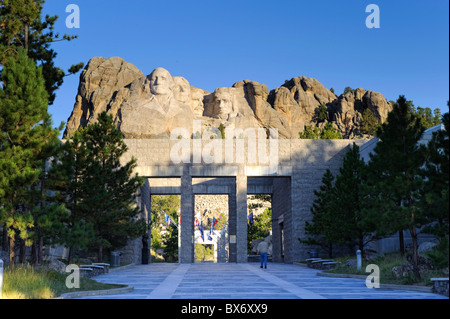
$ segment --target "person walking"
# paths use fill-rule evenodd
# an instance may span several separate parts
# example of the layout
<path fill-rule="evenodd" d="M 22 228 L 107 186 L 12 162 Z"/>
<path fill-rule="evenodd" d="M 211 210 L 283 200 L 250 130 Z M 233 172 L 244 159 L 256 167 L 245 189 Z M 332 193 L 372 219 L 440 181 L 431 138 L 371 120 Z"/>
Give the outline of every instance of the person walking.
<path fill-rule="evenodd" d="M 260 254 L 260 260 L 261 264 L 260 268 L 263 268 L 263 265 L 266 270 L 267 266 L 267 258 L 269 247 L 270 241 L 270 237 L 266 237 L 264 240 L 257 245 L 257 253 Z"/>

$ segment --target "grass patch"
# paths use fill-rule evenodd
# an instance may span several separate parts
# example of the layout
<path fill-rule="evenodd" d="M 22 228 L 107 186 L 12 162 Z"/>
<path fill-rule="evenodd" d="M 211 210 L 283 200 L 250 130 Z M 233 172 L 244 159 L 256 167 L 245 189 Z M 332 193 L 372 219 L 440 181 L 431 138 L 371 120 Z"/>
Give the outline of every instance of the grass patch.
<path fill-rule="evenodd" d="M 378 266 L 380 270 L 380 283 L 385 284 L 412 285 L 428 286 L 433 285 L 429 278 L 439 277 L 443 277 L 443 270 L 431 270 L 421 273 L 421 280 L 418 280 L 412 273 L 408 276 L 401 278 L 395 278 L 392 273 L 392 268 L 407 263 L 406 258 L 397 253 L 390 254 L 387 254 L 373 259 L 368 262 L 363 260 L 361 269 L 359 271 L 356 266 L 345 266 L 348 259 L 355 259 L 354 256 L 339 257 L 334 259 L 334 260 L 342 263 L 332 270 L 323 271 L 328 273 L 347 274 L 362 275 L 367 276 L 371 274 L 365 271 L 367 265 L 374 264 Z"/>
<path fill-rule="evenodd" d="M 84 291 L 109 289 L 125 287 L 125 285 L 99 283 L 93 279 L 80 277 L 80 288 L 76 288 L 70 289 L 66 287 L 66 279 L 68 274 L 61 274 L 52 270 L 37 270 L 31 267 L 16 266 L 14 269 L 5 268 L 3 276 L 3 298 L 8 299 L 51 299 L 59 296 L 64 293 Z"/>

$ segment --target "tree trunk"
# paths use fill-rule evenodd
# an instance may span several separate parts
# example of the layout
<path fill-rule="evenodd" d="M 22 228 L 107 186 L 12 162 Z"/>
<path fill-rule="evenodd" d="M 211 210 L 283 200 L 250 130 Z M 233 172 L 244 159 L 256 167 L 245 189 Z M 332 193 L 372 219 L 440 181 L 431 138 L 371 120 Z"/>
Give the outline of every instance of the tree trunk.
<path fill-rule="evenodd" d="M 36 265 L 37 263 L 37 245 L 34 241 L 31 247 L 31 261 L 32 265 Z"/>
<path fill-rule="evenodd" d="M 400 230 L 399 233 L 399 238 L 400 252 L 401 256 L 404 256 L 405 253 L 404 240 L 403 230 Z"/>
<path fill-rule="evenodd" d="M 28 51 L 29 46 L 28 41 L 29 43 L 29 28 L 28 24 L 25 24 L 24 29 L 25 29 L 24 32 L 25 44 L 24 42 L 25 48 L 25 50 Z"/>
<path fill-rule="evenodd" d="M 72 264 L 73 252 L 73 248 L 71 247 L 69 247 L 68 260 L 68 264 Z"/>
<path fill-rule="evenodd" d="M 419 270 L 418 241 L 418 237 L 416 229 L 413 225 L 410 231 L 412 239 L 413 247 L 413 260 L 412 258 L 413 266 L 413 272 L 417 279 L 421 279 L 420 271 Z"/>
<path fill-rule="evenodd" d="M 42 264 L 43 262 L 43 239 L 42 236 L 39 240 L 38 249 L 38 255 L 37 253 L 38 261 L 37 259 L 38 263 L 38 264 Z"/>
<path fill-rule="evenodd" d="M 7 252 L 9 247 L 8 242 L 8 235 L 7 230 L 5 225 L 3 225 L 2 240 L 2 250 L 6 252 L 6 250 Z"/>
<path fill-rule="evenodd" d="M 21 239 L 19 241 L 19 263 L 22 264 L 25 262 L 25 258 L 26 248 L 25 241 Z"/>
<path fill-rule="evenodd" d="M 103 249 L 102 245 L 100 245 L 98 251 L 98 262 L 101 263 L 103 259 Z"/>
<path fill-rule="evenodd" d="M 9 267 L 13 268 L 15 265 L 15 235 L 9 237 Z"/>

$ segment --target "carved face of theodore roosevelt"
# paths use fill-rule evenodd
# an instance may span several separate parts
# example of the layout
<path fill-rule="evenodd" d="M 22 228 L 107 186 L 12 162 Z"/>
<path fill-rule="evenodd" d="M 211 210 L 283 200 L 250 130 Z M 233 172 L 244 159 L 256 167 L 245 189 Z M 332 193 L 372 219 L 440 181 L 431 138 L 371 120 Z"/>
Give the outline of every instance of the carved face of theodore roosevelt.
<path fill-rule="evenodd" d="M 163 68 L 157 68 L 149 75 L 150 81 L 150 90 L 152 94 L 159 95 L 167 95 L 171 94 L 174 84 L 173 78 L 172 77 L 168 71 Z"/>

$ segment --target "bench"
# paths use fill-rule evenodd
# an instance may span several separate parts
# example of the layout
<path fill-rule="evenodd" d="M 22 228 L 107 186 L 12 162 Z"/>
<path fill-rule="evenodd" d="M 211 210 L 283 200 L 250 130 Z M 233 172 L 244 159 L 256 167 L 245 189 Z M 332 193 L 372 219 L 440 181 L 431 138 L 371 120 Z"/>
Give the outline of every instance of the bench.
<path fill-rule="evenodd" d="M 100 266 L 103 267 L 104 271 L 104 275 L 105 274 L 109 273 L 110 264 L 106 263 L 92 263 L 92 265 Z"/>
<path fill-rule="evenodd" d="M 90 275 L 92 276 L 90 277 L 97 276 L 103 274 L 104 274 L 104 268 L 103 266 L 91 264 L 92 265 L 80 265 L 80 270 L 84 268 L 85 269 L 89 269 L 89 267 L 92 271 Z"/>
<path fill-rule="evenodd" d="M 333 260 L 327 259 L 321 259 L 319 260 L 311 261 L 311 268 L 318 269 L 322 269 L 322 266 L 324 262 L 333 262 Z"/>
<path fill-rule="evenodd" d="M 79 269 L 79 273 L 81 277 L 85 277 L 90 278 L 93 276 L 92 271 L 93 273 L 93 269 L 92 268 L 84 267 L 80 267 Z"/>
<path fill-rule="evenodd" d="M 449 279 L 448 277 L 446 278 L 431 278 L 430 280 L 433 284 L 433 292 L 436 293 L 444 295 L 448 297 L 449 295 Z"/>
<path fill-rule="evenodd" d="M 307 265 L 307 266 L 311 268 L 313 266 L 311 265 L 313 261 L 317 261 L 322 259 L 320 258 L 308 258 L 310 259 L 306 259 Z"/>
<path fill-rule="evenodd" d="M 339 264 L 340 264 L 340 262 L 336 262 L 332 261 L 333 262 L 326 262 L 322 263 L 322 267 L 321 269 L 325 270 L 329 270 L 334 268 L 335 267 Z"/>

